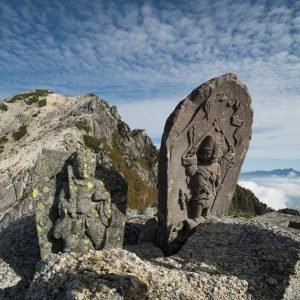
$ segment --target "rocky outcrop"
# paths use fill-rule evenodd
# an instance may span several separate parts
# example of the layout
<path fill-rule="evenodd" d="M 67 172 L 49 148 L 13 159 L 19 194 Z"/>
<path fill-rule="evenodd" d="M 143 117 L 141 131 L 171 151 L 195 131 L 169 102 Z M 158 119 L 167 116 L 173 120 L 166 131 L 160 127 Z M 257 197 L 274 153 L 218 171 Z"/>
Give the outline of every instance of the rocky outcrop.
<path fill-rule="evenodd" d="M 160 250 L 152 244 L 125 246 L 126 250 L 94 251 L 81 255 L 73 253 L 66 255 L 53 256 L 47 264 L 40 263 L 28 293 L 27 299 L 153 299 L 281 299 L 299 299 L 300 293 L 299 279 L 300 275 L 300 236 L 270 225 L 261 224 L 254 221 L 226 217 L 199 225 L 183 247 L 178 253 L 165 258 Z"/>
<path fill-rule="evenodd" d="M 128 210 L 124 248 L 106 251 L 91 251 L 83 255 L 74 253 L 52 255 L 48 261 L 39 261 L 39 248 L 35 228 L 34 218 L 31 214 L 11 224 L 0 233 L 0 289 L 0 299 L 23 299 L 27 293 L 27 299 L 59 299 L 211 299 L 266 299 L 300 299 L 300 279 L 300 235 L 287 231 L 282 228 L 244 219 L 227 217 L 201 224 L 178 253 L 164 258 L 162 251 L 151 243 L 137 245 L 137 237 L 142 225 L 157 212 L 154 206 L 141 212 Z M 33 269 L 38 262 L 35 275 Z"/>
<path fill-rule="evenodd" d="M 36 265 L 40 260 L 40 255 L 37 235 L 35 228 L 35 220 L 33 214 L 29 214 L 18 219 L 17 221 L 11 222 L 0 233 L 0 299 L 12 299 L 16 300 L 23 299 L 33 277 Z"/>
<path fill-rule="evenodd" d="M 251 299 L 299 299 L 300 295 L 299 283 L 300 273 L 300 235 L 291 233 L 279 227 L 246 220 L 227 217 L 210 222 L 198 227 L 194 235 L 190 237 L 177 256 L 190 261 L 203 262 L 216 268 L 213 273 L 227 274 L 229 276 L 234 276 L 245 281 L 247 285 L 247 290 L 243 299 L 247 299 L 251 295 Z"/>
<path fill-rule="evenodd" d="M 12 219 L 20 212 L 19 203 L 27 199 L 31 191 L 31 174 L 36 161 L 43 148 L 61 151 L 74 151 L 87 147 L 97 154 L 98 162 L 120 172 L 128 183 L 128 201 L 129 207 L 142 208 L 157 200 L 155 172 L 157 167 L 157 150 L 144 130 L 131 130 L 121 119 L 115 107 L 111 107 L 104 101 L 92 93 L 78 97 L 66 97 L 44 90 L 36 90 L 31 92 L 18 95 L 3 101 L 8 110 L 0 110 L 0 131 L 0 218 Z M 22 210 L 29 211 L 32 205 L 31 201 L 26 201 L 27 208 L 23 206 Z M 10 212 L 8 217 L 6 211 Z"/>
<path fill-rule="evenodd" d="M 237 184 L 235 190 L 231 203 L 228 214 L 230 215 L 244 217 L 253 217 L 266 214 L 267 213 L 273 211 L 273 209 L 269 208 L 266 204 L 262 202 L 255 196 L 253 192 Z"/>
<path fill-rule="evenodd" d="M 153 262 L 144 261 L 134 254 L 124 250 L 112 250 L 114 251 L 90 252 L 86 255 L 80 257 L 75 254 L 68 256 L 62 257 L 57 260 L 53 261 L 46 272 L 41 271 L 35 278 L 26 299 L 130 299 L 206 299 L 211 293 L 205 288 L 214 282 L 231 284 L 232 288 L 227 290 L 224 286 L 222 293 L 224 295 L 218 299 L 229 299 L 230 294 L 237 299 L 239 295 L 245 292 L 246 287 L 245 283 L 226 276 L 221 281 L 201 275 L 201 272 L 185 272 L 181 270 L 182 264 L 175 259 L 169 258 L 158 258 Z M 216 291 L 220 290 L 216 285 Z"/>
<path fill-rule="evenodd" d="M 263 223 L 275 225 L 283 228 L 286 230 L 300 234 L 300 216 L 296 215 L 292 215 L 283 213 L 275 212 L 271 212 L 254 218 L 256 221 Z"/>
<path fill-rule="evenodd" d="M 88 148 L 96 153 L 97 164 L 96 175 L 104 181 L 113 178 L 108 174 L 101 173 L 101 167 L 116 172 L 128 181 L 128 196 L 131 207 L 146 206 L 156 193 L 155 188 L 156 150 L 143 130 L 130 131 L 129 127 L 121 120 L 116 109 L 92 94 L 76 98 L 70 98 L 43 91 L 35 91 L 5 100 L 7 108 L 1 112 L 0 127 L 0 175 L 1 210 L 0 221 L 0 299 L 205 299 L 291 299 L 300 299 L 300 235 L 276 226 L 238 218 L 224 217 L 220 219 L 207 221 L 194 228 L 186 242 L 179 251 L 171 256 L 165 257 L 162 251 L 153 244 L 149 243 L 138 244 L 138 238 L 144 224 L 156 218 L 156 207 L 150 207 L 141 212 L 129 209 L 126 221 L 124 240 L 124 249 L 102 250 L 91 250 L 83 254 L 69 253 L 50 254 L 47 261 L 41 260 L 31 197 L 35 195 L 31 189 L 34 165 L 43 148 L 72 153 L 78 149 Z M 42 190 L 42 180 L 47 180 L 46 176 L 38 176 L 38 191 Z"/>

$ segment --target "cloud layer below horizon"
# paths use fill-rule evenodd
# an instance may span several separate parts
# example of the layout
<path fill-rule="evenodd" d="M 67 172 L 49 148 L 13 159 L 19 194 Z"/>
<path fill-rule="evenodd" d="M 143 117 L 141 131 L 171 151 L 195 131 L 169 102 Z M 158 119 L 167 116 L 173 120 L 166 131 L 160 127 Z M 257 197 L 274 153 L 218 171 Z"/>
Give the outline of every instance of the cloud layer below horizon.
<path fill-rule="evenodd" d="M 287 177 L 271 176 L 273 177 L 264 177 L 256 178 L 249 180 L 243 180 L 239 182 L 241 186 L 250 190 L 255 194 L 260 201 L 266 204 L 270 207 L 277 210 L 279 209 L 286 208 L 286 207 L 296 209 L 300 211 L 300 191 L 299 187 L 300 183 L 300 177 L 291 178 Z"/>
<path fill-rule="evenodd" d="M 300 146 L 298 129 L 300 125 L 300 86 L 299 82 L 300 68 L 300 1 L 253 1 L 249 2 L 228 0 L 223 1 L 191 1 L 108 1 L 69 1 L 23 0 L 21 6 L 17 0 L 2 0 L 0 10 L 0 35 L 1 39 L 0 54 L 0 97 L 4 98 L 22 91 L 40 87 L 52 89 L 59 93 L 73 95 L 94 92 L 109 102 L 117 105 L 124 120 L 132 127 L 145 128 L 154 141 L 161 137 L 165 120 L 178 102 L 194 88 L 209 79 L 228 72 L 234 72 L 246 83 L 252 96 L 255 115 L 253 137 L 249 154 L 250 158 L 294 159 L 299 160 Z"/>

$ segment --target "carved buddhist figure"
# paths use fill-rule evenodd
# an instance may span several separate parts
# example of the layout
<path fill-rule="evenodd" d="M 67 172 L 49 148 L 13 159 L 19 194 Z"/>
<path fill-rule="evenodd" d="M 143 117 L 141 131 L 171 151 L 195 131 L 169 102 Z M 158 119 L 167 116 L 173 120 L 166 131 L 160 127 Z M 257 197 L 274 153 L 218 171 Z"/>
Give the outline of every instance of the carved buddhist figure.
<path fill-rule="evenodd" d="M 67 166 L 68 176 L 68 182 L 60 192 L 58 208 L 59 212 L 59 218 L 56 222 L 53 229 L 53 234 L 56 239 L 63 239 L 63 252 L 78 251 L 86 251 L 91 248 L 100 249 L 104 247 L 107 236 L 107 229 L 110 225 L 111 219 L 111 200 L 109 192 L 105 188 L 103 183 L 100 179 L 95 179 L 96 159 L 95 155 L 89 152 L 77 151 L 73 165 Z"/>
<path fill-rule="evenodd" d="M 191 199 L 189 200 L 188 211 L 188 216 L 196 220 L 200 220 L 202 216 L 206 217 L 210 215 L 210 210 L 216 195 L 217 190 L 220 184 L 221 169 L 219 160 L 216 154 L 217 151 L 214 138 L 208 134 L 202 142 L 196 152 L 190 151 L 187 155 L 183 157 L 183 164 L 186 169 L 186 173 L 189 177 L 188 181 L 188 185 L 191 191 L 192 195 Z"/>
<path fill-rule="evenodd" d="M 179 103 L 166 121 L 160 149 L 158 180 L 159 195 L 158 216 L 159 231 L 157 244 L 167 253 L 171 253 L 178 249 L 183 242 L 196 226 L 210 217 L 222 217 L 228 211 L 240 170 L 248 148 L 251 137 L 251 128 L 253 117 L 251 106 L 251 98 L 245 85 L 237 79 L 235 74 L 226 74 L 201 85 L 195 89 L 183 100 Z"/>

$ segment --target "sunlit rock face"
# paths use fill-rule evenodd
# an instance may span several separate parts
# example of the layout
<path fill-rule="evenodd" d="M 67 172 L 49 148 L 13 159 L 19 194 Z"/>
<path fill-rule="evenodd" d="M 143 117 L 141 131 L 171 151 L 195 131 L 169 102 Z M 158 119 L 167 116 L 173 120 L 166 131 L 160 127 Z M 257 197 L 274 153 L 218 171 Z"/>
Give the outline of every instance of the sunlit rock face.
<path fill-rule="evenodd" d="M 0 110 L 0 208 L 0 213 L 3 220 L 0 227 L 4 227 L 10 222 L 34 208 L 29 196 L 32 192 L 32 171 L 39 155 L 43 149 L 72 152 L 87 148 L 96 154 L 97 160 L 97 172 L 100 165 L 118 171 L 128 183 L 128 206 L 135 208 L 142 208 L 153 202 L 157 201 L 157 195 L 155 174 L 157 167 L 157 150 L 144 130 L 135 130 L 131 131 L 127 124 L 123 122 L 116 108 L 93 94 L 76 97 L 66 97 L 44 90 L 36 90 L 6 99 L 1 103 L 4 108 Z"/>

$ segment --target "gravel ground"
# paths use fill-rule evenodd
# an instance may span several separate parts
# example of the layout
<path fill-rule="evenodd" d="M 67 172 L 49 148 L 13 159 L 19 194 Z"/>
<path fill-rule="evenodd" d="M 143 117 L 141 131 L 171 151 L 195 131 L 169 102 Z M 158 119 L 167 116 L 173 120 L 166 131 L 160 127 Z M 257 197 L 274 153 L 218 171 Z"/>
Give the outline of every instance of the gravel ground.
<path fill-rule="evenodd" d="M 252 221 L 227 217 L 221 219 L 208 222 L 197 227 L 196 231 L 188 240 L 179 253 L 169 257 L 164 257 L 161 251 L 154 244 L 134 245 L 128 245 L 125 250 L 118 249 L 109 251 L 92 251 L 84 255 L 72 254 L 55 257 L 47 264 L 43 264 L 37 273 L 28 293 L 27 299 L 219 299 L 255 299 L 264 300 L 287 299 L 291 300 L 300 299 L 300 265 L 299 261 L 300 249 L 300 236 L 287 231 L 281 228 Z"/>
<path fill-rule="evenodd" d="M 201 224 L 178 253 L 164 258 L 162 251 L 153 244 L 136 244 L 138 235 L 144 223 L 156 214 L 156 208 L 152 207 L 142 212 L 132 210 L 128 211 L 125 235 L 125 250 L 91 251 L 83 255 L 74 253 L 68 254 L 53 255 L 48 262 L 40 261 L 37 237 L 35 233 L 34 216 L 30 215 L 18 220 L 0 232 L 0 299 L 24 299 L 27 293 L 27 299 L 175 299 L 214 299 L 222 300 L 245 299 L 270 300 L 283 299 L 295 300 L 300 299 L 300 235 L 276 226 L 243 219 L 226 217 Z"/>

